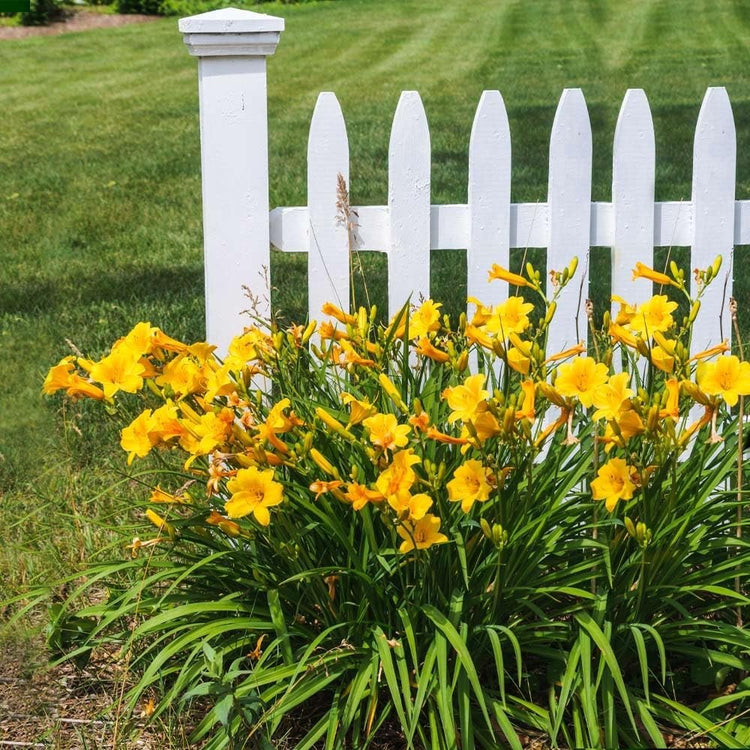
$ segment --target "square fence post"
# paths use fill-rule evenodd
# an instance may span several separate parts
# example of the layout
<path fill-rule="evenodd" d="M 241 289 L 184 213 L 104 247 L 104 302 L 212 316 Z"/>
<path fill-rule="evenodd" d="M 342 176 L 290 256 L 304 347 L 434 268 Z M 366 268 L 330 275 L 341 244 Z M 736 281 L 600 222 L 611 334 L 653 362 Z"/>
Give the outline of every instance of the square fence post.
<path fill-rule="evenodd" d="M 264 317 L 270 316 L 270 268 L 266 57 L 275 53 L 285 19 L 233 8 L 226 8 L 181 19 L 178 26 L 190 54 L 198 58 L 206 307 L 206 338 L 224 355 L 233 336 L 240 333 L 249 320 L 243 313 L 252 306 L 245 287 L 258 299 L 257 312 Z"/>

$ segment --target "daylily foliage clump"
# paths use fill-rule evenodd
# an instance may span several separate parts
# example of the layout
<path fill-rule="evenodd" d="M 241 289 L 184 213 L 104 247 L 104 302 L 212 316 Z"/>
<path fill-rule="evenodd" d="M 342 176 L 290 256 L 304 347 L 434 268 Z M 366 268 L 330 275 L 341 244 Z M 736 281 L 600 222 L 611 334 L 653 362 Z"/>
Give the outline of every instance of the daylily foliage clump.
<path fill-rule="evenodd" d="M 146 495 L 153 538 L 130 542 L 131 565 L 145 568 L 154 593 L 140 605 L 143 674 L 132 699 L 159 684 L 162 711 L 177 699 L 215 692 L 199 686 L 218 661 L 232 661 L 230 687 L 195 733 L 200 738 L 221 724 L 215 743 L 247 735 L 274 736 L 297 707 L 316 694 L 326 696 L 297 747 L 309 747 L 326 735 L 330 746 L 363 746 L 384 722 L 397 722 L 408 746 L 520 746 L 519 733 L 544 733 L 552 743 L 594 747 L 657 741 L 663 726 L 697 728 L 718 742 L 750 740 L 747 725 L 726 715 L 730 701 L 713 704 L 690 673 L 691 661 L 714 665 L 716 688 L 750 668 L 750 641 L 740 626 L 748 579 L 735 576 L 749 561 L 740 489 L 727 483 L 738 470 L 738 401 L 750 392 L 750 364 L 732 353 L 727 342 L 691 356 L 691 334 L 704 289 L 719 273 L 720 260 L 696 273 L 696 295 L 691 298 L 678 268 L 665 275 L 638 263 L 633 276 L 663 287 L 637 307 L 615 297 L 620 310 L 582 341 L 556 350 L 546 338 L 559 294 L 576 274 L 577 261 L 552 276 L 552 296 L 543 293 L 540 274 L 530 265 L 521 274 L 493 265 L 490 280 L 509 285 L 507 301 L 492 307 L 472 298 L 469 313 L 452 322 L 431 299 L 406 307 L 386 325 L 379 325 L 375 308 L 350 313 L 330 303 L 323 307 L 324 322 L 282 327 L 260 321 L 239 334 L 222 357 L 207 343 L 185 344 L 142 321 L 98 361 L 70 355 L 49 371 L 43 391 L 102 401 L 110 411 L 129 416 L 119 438 L 129 464 L 145 460 L 157 482 Z M 80 614 L 113 625 L 107 611 L 131 612 L 126 595 Z M 734 712 L 750 693 L 744 682 Z"/>

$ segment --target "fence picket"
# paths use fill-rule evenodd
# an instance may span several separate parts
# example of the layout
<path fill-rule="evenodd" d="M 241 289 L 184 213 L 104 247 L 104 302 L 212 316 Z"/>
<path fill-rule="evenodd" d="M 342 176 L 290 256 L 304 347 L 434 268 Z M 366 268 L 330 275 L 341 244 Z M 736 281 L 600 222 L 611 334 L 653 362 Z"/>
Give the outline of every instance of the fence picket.
<path fill-rule="evenodd" d="M 349 231 L 337 208 L 337 190 L 338 174 L 342 175 L 348 188 L 349 180 L 349 152 L 346 125 L 336 96 L 330 92 L 321 92 L 318 97 L 312 119 L 309 136 L 308 147 L 308 300 L 309 319 L 325 319 L 321 312 L 322 305 L 329 301 L 348 311 L 350 296 Z"/>
<path fill-rule="evenodd" d="M 705 268 L 711 264 L 717 254 L 723 255 L 723 265 L 719 276 L 704 294 L 698 320 L 700 324 L 695 326 L 692 344 L 693 354 L 718 343 L 723 339 L 732 339 L 728 304 L 732 289 L 732 270 L 735 218 L 736 135 L 733 115 L 726 89 L 722 87 L 709 87 L 706 92 L 699 114 L 695 135 L 693 157 L 693 185 L 692 190 L 694 233 L 691 255 L 691 268 Z"/>
<path fill-rule="evenodd" d="M 509 264 L 511 176 L 511 147 L 509 123 L 503 99 L 499 91 L 484 91 L 480 99 L 472 127 L 469 150 L 468 191 L 469 239 L 467 250 L 467 296 L 479 298 L 484 304 L 493 305 L 500 303 L 508 296 L 507 286 L 499 281 L 488 285 L 488 271 L 494 262 L 507 268 Z"/>
<path fill-rule="evenodd" d="M 549 212 L 549 241 L 547 255 L 547 270 L 563 271 L 574 255 L 578 257 L 579 265 L 577 275 L 559 297 L 557 313 L 549 328 L 548 349 L 563 349 L 587 339 L 585 301 L 588 295 L 588 261 L 591 225 L 591 196 L 592 140 L 590 122 L 584 98 L 581 89 L 564 89 L 554 119 L 550 142 L 548 198 Z M 548 275 L 547 287 L 549 296 L 553 291 Z"/>
<path fill-rule="evenodd" d="M 614 244 L 612 250 L 612 294 L 620 296 L 633 303 L 639 303 L 651 298 L 651 283 L 643 280 L 633 284 L 631 271 L 637 260 L 649 265 L 653 265 L 655 158 L 655 144 L 653 123 L 647 98 L 643 89 L 629 89 L 624 97 L 616 125 L 613 149 L 613 167 L 612 198 L 614 214 Z M 618 306 L 614 305 L 613 315 Z"/>
<path fill-rule="evenodd" d="M 426 116 L 418 91 L 404 91 L 401 95 L 393 120 L 389 148 L 389 176 L 388 197 L 389 219 L 388 278 L 388 300 L 390 317 L 395 315 L 410 297 L 413 303 L 419 303 L 420 296 L 429 297 L 430 279 L 430 198 L 431 146 Z"/>

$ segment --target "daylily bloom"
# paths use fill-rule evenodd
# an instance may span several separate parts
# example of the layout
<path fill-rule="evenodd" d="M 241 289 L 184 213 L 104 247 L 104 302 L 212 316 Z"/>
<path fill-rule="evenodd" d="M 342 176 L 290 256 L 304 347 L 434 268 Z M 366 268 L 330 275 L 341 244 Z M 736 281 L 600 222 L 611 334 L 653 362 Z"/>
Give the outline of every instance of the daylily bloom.
<path fill-rule="evenodd" d="M 593 416 L 595 420 L 604 419 L 608 420 L 617 419 L 624 402 L 634 395 L 634 391 L 627 387 L 631 377 L 629 373 L 623 372 L 610 377 L 608 382 L 600 386 L 594 391 L 593 404 L 597 409 Z"/>
<path fill-rule="evenodd" d="M 410 467 L 421 462 L 420 458 L 410 449 L 396 452 L 390 465 L 380 475 L 376 481 L 376 487 L 385 498 L 389 497 L 403 491 L 408 491 L 416 480 L 416 472 Z"/>
<path fill-rule="evenodd" d="M 400 515 L 408 511 L 408 518 L 413 521 L 417 521 L 424 517 L 433 502 L 429 495 L 423 493 L 412 495 L 407 491 L 402 491 L 388 497 L 388 504 Z"/>
<path fill-rule="evenodd" d="M 440 533 L 441 519 L 431 514 L 427 514 L 416 522 L 407 521 L 397 528 L 397 532 L 404 540 L 399 548 L 400 553 L 404 554 L 414 549 L 427 549 L 434 545 L 447 542 L 449 538 L 444 534 Z"/>
<path fill-rule="evenodd" d="M 270 522 L 269 508 L 281 503 L 283 499 L 283 486 L 274 480 L 274 469 L 260 470 L 254 466 L 247 469 L 240 469 L 235 477 L 228 481 L 227 488 L 231 495 L 225 506 L 226 513 L 231 518 L 240 518 L 252 513 L 257 521 L 263 526 L 268 526 Z"/>
<path fill-rule="evenodd" d="M 315 493 L 315 500 L 317 501 L 322 494 L 326 493 L 339 488 L 343 485 L 343 481 L 339 480 L 326 481 L 316 480 L 310 484 L 309 488 L 311 492 Z"/>
<path fill-rule="evenodd" d="M 596 479 L 591 482 L 592 495 L 594 500 L 605 500 L 606 509 L 613 513 L 619 501 L 632 499 L 636 487 L 631 478 L 634 468 L 628 466 L 624 460 L 619 458 L 612 458 L 598 470 Z"/>
<path fill-rule="evenodd" d="M 367 503 L 382 501 L 384 498 L 380 492 L 368 489 L 366 485 L 353 482 L 348 485 L 347 492 L 343 494 L 345 498 L 352 503 L 352 506 L 355 511 L 360 511 Z"/>
<path fill-rule="evenodd" d="M 735 406 L 740 396 L 750 395 L 750 363 L 740 361 L 735 355 L 721 356 L 714 363 L 699 362 L 697 376 L 698 384 L 702 391 L 709 395 L 719 395 L 731 407 Z"/>
<path fill-rule="evenodd" d="M 472 459 L 467 461 L 455 470 L 453 479 L 446 484 L 450 501 L 460 502 L 463 512 L 468 513 L 476 501 L 485 501 L 489 498 L 492 488 L 488 481 L 489 471 L 480 461 Z"/>
<path fill-rule="evenodd" d="M 635 315 L 630 323 L 631 330 L 649 336 L 653 336 L 654 332 L 664 332 L 670 329 L 675 324 L 672 314 L 678 307 L 678 302 L 670 301 L 666 295 L 654 295 L 651 299 L 638 306 Z"/>
<path fill-rule="evenodd" d="M 409 425 L 399 425 L 396 418 L 393 414 L 377 414 L 366 419 L 361 423 L 368 429 L 370 440 L 372 444 L 380 447 L 384 450 L 391 450 L 404 447 L 408 444 L 408 436 L 411 431 Z"/>
<path fill-rule="evenodd" d="M 528 315 L 534 308 L 533 304 L 526 302 L 521 296 L 512 296 L 495 308 L 493 314 L 486 324 L 487 330 L 494 333 L 498 333 L 506 340 L 511 333 L 519 334 L 527 329 L 530 324 Z"/>
<path fill-rule="evenodd" d="M 140 353 L 135 353 L 127 346 L 115 346 L 110 353 L 99 362 L 95 362 L 91 368 L 90 375 L 93 380 L 101 384 L 106 398 L 111 398 L 120 390 L 130 393 L 134 393 L 140 390 L 143 385 L 144 366 L 140 362 Z"/>
<path fill-rule="evenodd" d="M 590 407 L 593 402 L 594 394 L 597 388 L 607 382 L 607 366 L 602 363 L 597 363 L 592 357 L 580 357 L 560 366 L 555 384 L 555 388 L 561 395 L 569 397 L 577 397 L 584 407 Z"/>
<path fill-rule="evenodd" d="M 372 416 L 377 411 L 375 406 L 365 399 L 360 400 L 348 393 L 342 391 L 341 399 L 345 405 L 349 406 L 350 415 L 348 423 L 349 426 L 359 424 L 368 417 Z"/>
<path fill-rule="evenodd" d="M 619 310 L 615 318 L 614 323 L 619 326 L 625 326 L 629 324 L 633 318 L 636 312 L 636 307 L 630 304 L 620 296 L 612 295 L 611 301 L 619 304 L 620 306 Z"/>
<path fill-rule="evenodd" d="M 467 421 L 473 418 L 477 412 L 486 410 L 486 399 L 489 395 L 489 391 L 483 389 L 486 379 L 486 375 L 479 373 L 466 378 L 463 385 L 445 389 L 442 394 L 442 398 L 447 401 L 452 411 L 448 420 L 451 424 L 458 420 Z"/>
<path fill-rule="evenodd" d="M 156 378 L 156 384 L 160 386 L 170 385 L 175 395 L 179 398 L 202 391 L 205 385 L 206 378 L 203 370 L 192 357 L 182 353 L 165 365 L 160 376 Z"/>
<path fill-rule="evenodd" d="M 126 427 L 121 432 L 121 446 L 128 454 L 127 464 L 130 465 L 135 457 L 143 458 L 148 454 L 153 446 L 152 440 L 149 435 L 149 429 L 152 410 L 146 409 L 139 415 Z"/>

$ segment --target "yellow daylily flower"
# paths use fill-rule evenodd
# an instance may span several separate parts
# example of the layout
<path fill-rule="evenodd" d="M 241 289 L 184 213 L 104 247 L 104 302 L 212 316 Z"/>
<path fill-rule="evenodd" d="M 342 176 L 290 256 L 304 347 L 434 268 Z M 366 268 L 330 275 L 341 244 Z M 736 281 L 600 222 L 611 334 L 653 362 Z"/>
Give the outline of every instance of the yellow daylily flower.
<path fill-rule="evenodd" d="M 467 461 L 455 470 L 453 479 L 446 484 L 449 495 L 449 500 L 461 503 L 462 510 L 466 513 L 470 511 L 474 503 L 488 500 L 493 487 L 488 481 L 488 477 L 491 476 L 490 471 L 478 460 L 472 459 Z"/>
<path fill-rule="evenodd" d="M 179 398 L 200 392 L 205 388 L 206 377 L 202 367 L 198 365 L 194 359 L 186 353 L 179 355 L 165 365 L 160 376 L 156 377 L 156 384 L 160 386 L 170 386 L 175 395 Z"/>
<path fill-rule="evenodd" d="M 361 400 L 346 392 L 341 392 L 341 399 L 345 405 L 349 406 L 350 417 L 348 423 L 349 426 L 358 424 L 367 418 L 375 414 L 377 410 L 375 406 L 365 399 Z"/>
<path fill-rule="evenodd" d="M 500 334 L 506 340 L 511 333 L 521 334 L 529 327 L 530 323 L 528 315 L 534 308 L 533 304 L 526 302 L 521 296 L 510 296 L 507 300 L 495 308 L 493 314 L 486 324 L 487 331 Z"/>
<path fill-rule="evenodd" d="M 384 450 L 391 450 L 404 447 L 408 444 L 408 436 L 411 430 L 410 425 L 399 425 L 396 418 L 393 414 L 376 414 L 362 421 L 363 426 L 367 428 L 369 432 L 369 437 L 372 444 L 380 447 Z"/>
<path fill-rule="evenodd" d="M 576 397 L 584 407 L 592 406 L 595 392 L 597 388 L 607 382 L 608 377 L 607 366 L 602 363 L 597 363 L 592 357 L 579 357 L 560 366 L 555 384 L 555 388 L 561 395 L 569 397 Z"/>
<path fill-rule="evenodd" d="M 655 332 L 664 332 L 673 327 L 674 321 L 672 314 L 678 307 L 678 302 L 670 301 L 666 295 L 655 295 L 650 299 L 637 307 L 636 313 L 630 323 L 630 328 L 635 332 L 649 336 L 653 336 Z"/>
<path fill-rule="evenodd" d="M 354 510 L 359 511 L 369 503 L 381 502 L 384 498 L 380 492 L 369 489 L 366 485 L 352 482 L 348 485 L 347 491 L 343 496 L 351 503 Z"/>
<path fill-rule="evenodd" d="M 448 420 L 451 424 L 458 420 L 467 421 L 473 418 L 477 413 L 486 409 L 486 398 L 491 394 L 483 388 L 486 381 L 486 375 L 479 373 L 466 378 L 463 385 L 445 389 L 442 394 L 442 398 L 447 401 L 452 411 Z"/>
<path fill-rule="evenodd" d="M 417 354 L 431 359 L 439 363 L 444 363 L 450 361 L 450 356 L 448 353 L 438 349 L 433 345 L 427 337 L 423 337 L 419 339 L 416 348 L 416 352 Z"/>
<path fill-rule="evenodd" d="M 612 420 L 617 418 L 624 403 L 636 393 L 628 387 L 631 375 L 624 371 L 610 377 L 608 382 L 596 388 L 594 392 L 593 403 L 597 410 L 592 417 L 596 420 Z"/>
<path fill-rule="evenodd" d="M 424 517 L 427 511 L 431 506 L 433 502 L 429 495 L 423 493 L 412 495 L 407 491 L 402 491 L 388 497 L 388 504 L 400 515 L 408 512 L 408 518 L 413 521 L 417 521 Z"/>
<path fill-rule="evenodd" d="M 597 477 L 591 483 L 592 496 L 594 500 L 604 500 L 606 508 L 610 512 L 614 511 L 619 501 L 632 499 L 636 487 L 631 478 L 634 469 L 628 466 L 624 460 L 619 458 L 612 458 L 598 470 Z"/>
<path fill-rule="evenodd" d="M 152 440 L 149 435 L 149 429 L 152 410 L 146 409 L 139 415 L 126 427 L 121 432 L 121 446 L 128 454 L 127 464 L 130 465 L 135 457 L 143 458 L 148 454 L 153 446 Z"/>
<path fill-rule="evenodd" d="M 628 326 L 636 312 L 636 306 L 632 305 L 620 296 L 612 295 L 611 301 L 619 304 L 620 306 L 619 310 L 615 318 L 614 323 L 619 326 Z"/>
<path fill-rule="evenodd" d="M 731 407 L 736 405 L 740 396 L 750 395 L 750 363 L 740 360 L 734 355 L 718 357 L 713 363 L 699 362 L 697 373 L 698 385 L 703 392 L 709 395 L 719 395 Z"/>
<path fill-rule="evenodd" d="M 376 487 L 385 498 L 389 497 L 403 491 L 408 491 L 416 480 L 416 473 L 411 467 L 421 462 L 420 458 L 410 449 L 399 451 L 393 455 L 393 459 L 390 465 L 381 473 L 376 481 Z"/>
<path fill-rule="evenodd" d="M 415 522 L 407 521 L 397 528 L 397 533 L 404 539 L 399 548 L 400 553 L 404 554 L 414 549 L 427 549 L 434 545 L 448 542 L 448 537 L 444 534 L 440 533 L 441 519 L 431 514 L 427 514 Z"/>
<path fill-rule="evenodd" d="M 98 362 L 93 363 L 89 374 L 93 380 L 101 384 L 106 398 L 111 398 L 120 390 L 130 393 L 136 393 L 142 388 L 145 369 L 140 361 L 140 353 L 135 352 L 125 345 L 113 347 L 112 352 Z"/>
<path fill-rule="evenodd" d="M 259 470 L 256 466 L 245 469 L 240 469 L 235 476 L 227 482 L 227 488 L 231 496 L 225 505 L 225 511 L 230 518 L 240 518 L 252 513 L 257 521 L 263 526 L 268 526 L 270 522 L 270 515 L 269 508 L 281 503 L 283 499 L 283 486 L 274 480 L 274 469 Z"/>

